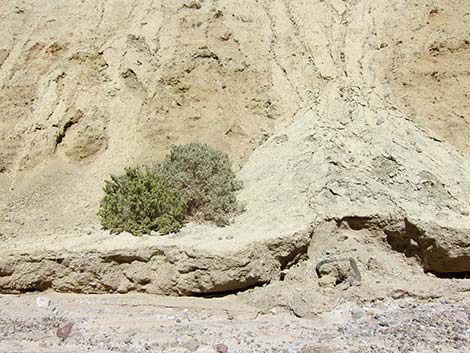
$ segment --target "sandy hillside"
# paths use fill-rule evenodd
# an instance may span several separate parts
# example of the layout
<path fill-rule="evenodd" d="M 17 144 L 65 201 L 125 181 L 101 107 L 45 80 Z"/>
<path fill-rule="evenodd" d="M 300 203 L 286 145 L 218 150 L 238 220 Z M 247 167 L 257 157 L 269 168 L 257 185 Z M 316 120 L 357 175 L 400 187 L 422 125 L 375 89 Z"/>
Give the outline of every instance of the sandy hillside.
<path fill-rule="evenodd" d="M 299 0 L 75 1 L 6 1 L 0 4 L 2 31 L 0 46 L 0 293 L 17 294 L 0 298 L 8 309 L 0 309 L 7 353 L 24 340 L 19 351 L 77 351 L 103 342 L 99 349 L 214 352 L 216 343 L 227 343 L 231 352 L 241 352 L 410 351 L 464 352 L 469 343 L 468 308 L 470 261 L 470 3 L 466 0 L 445 1 Z M 100 229 L 96 214 L 104 179 L 128 166 L 162 159 L 171 145 L 198 140 L 227 151 L 244 186 L 238 196 L 247 208 L 229 227 L 189 224 L 179 233 L 162 237 L 154 234 L 138 238 L 126 233 L 112 235 Z M 56 343 L 53 329 L 71 319 L 78 329 L 63 346 Z M 136 332 L 124 325 L 109 331 L 96 332 L 98 326 L 137 314 Z M 107 311 L 107 297 L 88 296 L 92 293 L 119 293 L 121 309 Z M 50 306 L 37 306 L 35 291 L 78 293 L 75 297 L 48 293 Z M 154 325 L 147 316 L 158 315 L 159 340 L 141 333 Z M 212 297 L 204 299 L 158 299 L 154 294 Z M 307 338 L 313 327 L 321 327 L 316 339 Z M 159 301 L 171 303 L 153 312 Z M 295 342 L 278 335 L 286 331 Z M 219 303 L 213 296 L 228 296 Z"/>
<path fill-rule="evenodd" d="M 314 106 L 327 86 L 345 81 L 344 90 L 355 89 L 378 96 L 379 100 L 369 105 L 383 120 L 398 110 L 440 139 L 445 140 L 465 154 L 469 151 L 468 98 L 470 87 L 469 9 L 466 0 L 443 3 L 432 1 L 361 1 L 351 4 L 335 1 L 101 1 L 2 1 L 0 11 L 4 31 L 0 43 L 0 179 L 2 232 L 9 235 L 30 229 L 47 232 L 72 228 L 96 221 L 95 214 L 103 180 L 111 173 L 118 173 L 124 166 L 161 159 L 171 144 L 197 140 L 207 142 L 228 152 L 239 169 L 256 147 L 260 145 L 279 127 L 292 121 L 296 113 Z M 349 112 L 332 108 L 331 121 L 341 121 Z"/>

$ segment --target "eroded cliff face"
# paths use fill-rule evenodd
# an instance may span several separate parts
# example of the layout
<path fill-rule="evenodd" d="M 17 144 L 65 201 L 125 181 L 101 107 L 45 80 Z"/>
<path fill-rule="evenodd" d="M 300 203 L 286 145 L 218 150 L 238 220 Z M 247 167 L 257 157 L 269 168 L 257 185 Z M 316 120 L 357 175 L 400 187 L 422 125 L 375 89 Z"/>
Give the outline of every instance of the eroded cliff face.
<path fill-rule="evenodd" d="M 170 145 L 196 140 L 209 143 L 228 152 L 238 169 L 254 149 L 269 137 L 278 123 L 291 118 L 302 105 L 311 89 L 319 90 L 322 80 L 300 38 L 292 43 L 281 19 L 274 19 L 272 4 L 246 2 L 120 1 L 94 2 L 7 1 L 2 3 L 2 22 L 7 29 L 1 41 L 1 133 L 0 164 L 3 201 L 10 201 L 2 215 L 12 229 L 24 222 L 40 224 L 51 222 L 60 214 L 55 226 L 65 223 L 76 224 L 93 220 L 103 180 L 112 172 L 118 172 L 126 165 L 161 159 Z M 74 199 L 75 206 L 67 211 L 69 199 Z M 279 15 L 286 16 L 282 7 Z"/>
<path fill-rule="evenodd" d="M 423 269 L 440 273 L 469 272 L 470 186 L 469 182 L 470 122 L 468 97 L 470 90 L 470 4 L 465 0 L 443 2 L 429 1 L 342 1 L 338 0 L 254 1 L 58 1 L 4 1 L 0 6 L 2 25 L 8 29 L 0 41 L 0 221 L 5 254 L 29 238 L 38 242 L 68 239 L 83 251 L 74 240 L 88 233 L 87 252 L 97 227 L 96 211 L 104 179 L 126 166 L 161 159 L 171 144 L 199 140 L 229 152 L 246 185 L 240 196 L 247 204 L 247 210 L 232 226 L 222 230 L 206 229 L 194 231 L 188 244 L 199 244 L 207 236 L 238 239 L 243 246 L 303 231 L 307 240 L 324 221 L 358 218 L 367 226 L 359 228 L 377 236 L 366 237 L 419 260 Z M 248 282 L 243 264 L 240 283 L 233 284 L 230 276 L 221 276 L 233 290 Z M 281 267 L 275 260 L 269 274 L 261 276 L 264 282 L 276 277 Z M 201 247 L 200 251 L 230 251 L 231 243 L 226 247 Z M 211 278 L 209 288 L 223 286 Z M 197 285 L 197 275 L 185 290 Z M 49 262 L 46 253 L 38 257 Z M 241 245 L 235 252 L 245 253 Z"/>
<path fill-rule="evenodd" d="M 296 112 L 314 106 L 327 85 L 354 82 L 356 89 L 374 92 L 415 121 L 466 153 L 469 147 L 468 96 L 470 88 L 469 7 L 465 0 L 448 2 L 444 5 L 435 2 L 383 1 L 214 1 L 61 1 L 5 1 L 0 5 L 4 30 L 0 44 L 0 175 L 3 204 L 3 221 L 12 223 L 13 230 L 22 223 L 47 223 L 60 214 L 65 214 L 57 223 L 81 223 L 93 220 L 102 181 L 110 172 L 118 172 L 123 166 L 160 159 L 171 144 L 197 140 L 207 142 L 229 152 L 238 169 L 257 146 L 263 143 L 277 127 L 292 120 Z M 380 103 L 373 109 L 385 119 L 395 112 Z M 331 121 L 340 121 L 348 112 L 332 108 Z M 72 199 L 76 205 L 70 208 L 65 205 Z M 84 211 L 76 215 L 76 206 Z"/>

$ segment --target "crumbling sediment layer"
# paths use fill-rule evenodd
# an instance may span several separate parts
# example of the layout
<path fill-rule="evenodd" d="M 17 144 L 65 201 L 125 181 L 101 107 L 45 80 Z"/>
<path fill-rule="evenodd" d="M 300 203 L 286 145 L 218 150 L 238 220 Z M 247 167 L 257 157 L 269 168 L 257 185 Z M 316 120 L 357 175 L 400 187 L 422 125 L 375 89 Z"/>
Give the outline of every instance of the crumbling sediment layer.
<path fill-rule="evenodd" d="M 361 272 L 374 276 L 369 265 L 370 257 L 379 255 L 379 247 L 390 260 L 380 259 L 393 267 L 398 255 L 413 258 L 422 266 L 423 271 L 444 274 L 468 273 L 470 269 L 470 259 L 465 244 L 455 244 L 454 248 L 440 244 L 442 232 L 447 232 L 445 239 L 450 242 L 461 239 L 463 230 L 452 229 L 423 224 L 418 225 L 406 218 L 388 218 L 375 215 L 366 217 L 348 216 L 323 221 L 316 225 L 294 234 L 246 244 L 227 251 L 227 243 L 207 249 L 192 246 L 193 239 L 189 237 L 178 244 L 159 244 L 156 236 L 151 246 L 143 244 L 126 248 L 83 248 L 73 251 L 57 248 L 52 251 L 41 250 L 4 255 L 0 261 L 0 293 L 19 293 L 52 289 L 59 292 L 92 293 L 117 293 L 138 292 L 171 295 L 202 295 L 242 290 L 282 279 L 287 270 L 300 261 L 324 261 L 346 254 L 357 262 Z M 139 244 L 139 239 L 123 233 L 130 243 Z"/>
<path fill-rule="evenodd" d="M 468 243 L 465 239 L 470 230 L 446 227 L 433 223 L 416 223 L 412 220 L 405 217 L 404 219 L 383 218 L 371 216 L 372 217 L 346 217 L 336 220 L 339 228 L 346 226 L 351 229 L 357 231 L 365 229 L 379 235 L 381 239 L 385 240 L 392 250 L 402 253 L 407 257 L 413 257 L 420 261 L 423 270 L 440 274 L 449 273 L 470 272 L 470 248 Z"/>
<path fill-rule="evenodd" d="M 13 293 L 52 289 L 59 292 L 94 293 L 124 293 L 134 291 L 156 294 L 177 295 L 193 295 L 234 291 L 266 283 L 279 278 L 281 271 L 295 263 L 307 252 L 307 247 L 310 240 L 310 232 L 302 232 L 286 239 L 280 238 L 252 245 L 236 252 L 208 253 L 186 247 L 164 246 L 143 247 L 135 249 L 117 249 L 105 251 L 83 251 L 79 252 L 57 251 L 44 251 L 28 254 L 13 254 L 0 260 L 0 293 Z"/>

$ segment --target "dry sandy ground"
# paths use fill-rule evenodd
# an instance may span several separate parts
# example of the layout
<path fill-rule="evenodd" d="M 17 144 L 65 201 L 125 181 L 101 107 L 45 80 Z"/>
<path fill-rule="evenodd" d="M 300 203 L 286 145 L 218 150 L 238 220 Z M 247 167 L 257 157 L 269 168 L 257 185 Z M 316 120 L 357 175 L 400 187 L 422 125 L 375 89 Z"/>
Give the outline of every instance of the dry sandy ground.
<path fill-rule="evenodd" d="M 390 352 L 442 353 L 446 352 L 465 353 L 470 349 L 470 300 L 453 296 L 428 301 L 406 298 L 368 303 L 345 302 L 330 311 L 304 316 L 301 311 L 293 313 L 281 307 L 275 307 L 267 311 L 261 311 L 242 303 L 235 295 L 219 299 L 189 298 L 174 298 L 143 295 L 61 295 L 49 293 L 41 293 L 51 301 L 47 307 L 37 305 L 39 294 L 0 297 L 0 352 L 4 353 L 105 352 L 154 352 L 183 353 L 187 352 L 216 353 L 218 344 L 224 344 L 230 353 L 245 353 L 266 352 L 279 353 Z M 72 334 L 63 341 L 56 336 L 57 327 L 68 322 L 73 322 Z"/>
<path fill-rule="evenodd" d="M 392 249 L 421 259 L 425 270 L 442 273 L 469 271 L 470 251 L 470 163 L 467 157 L 469 73 L 469 1 L 462 0 L 449 1 L 444 7 L 432 1 L 272 1 L 266 0 L 208 1 L 62 1 L 29 0 L 1 2 L 0 15 L 7 32 L 0 42 L 0 273 L 0 288 L 22 290 L 21 262 L 45 262 L 64 272 L 77 270 L 72 261 L 84 252 L 95 254 L 102 248 L 126 252 L 137 247 L 138 240 L 101 239 L 96 215 L 104 179 L 130 165 L 160 159 L 171 144 L 199 140 L 229 152 L 245 185 L 239 196 L 248 208 L 230 227 L 216 230 L 210 227 L 187 228 L 176 239 L 152 241 L 158 246 L 184 244 L 183 251 L 197 249 L 212 256 L 235 253 L 241 243 L 254 252 L 266 240 L 277 242 L 303 233 L 302 249 L 316 229 L 334 218 L 338 226 L 353 217 L 361 230 L 377 235 L 371 242 L 387 242 Z M 286 266 L 278 258 L 295 257 L 295 253 L 277 255 L 269 267 L 274 274 Z M 168 248 L 145 258 L 169 263 Z M 44 279 L 38 289 L 50 287 Z M 133 287 L 125 282 L 122 291 Z"/>

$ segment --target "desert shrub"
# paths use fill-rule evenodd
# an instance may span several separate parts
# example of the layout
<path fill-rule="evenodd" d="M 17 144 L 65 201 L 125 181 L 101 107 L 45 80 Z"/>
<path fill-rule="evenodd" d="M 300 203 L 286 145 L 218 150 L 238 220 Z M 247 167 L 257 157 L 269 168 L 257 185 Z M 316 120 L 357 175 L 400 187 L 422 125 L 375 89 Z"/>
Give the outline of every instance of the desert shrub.
<path fill-rule="evenodd" d="M 174 146 L 168 156 L 161 162 L 150 167 L 145 166 L 125 169 L 125 173 L 120 176 L 111 176 L 110 180 L 106 181 L 103 189 L 104 193 L 98 213 L 103 227 L 114 232 L 126 231 L 138 236 L 156 230 L 163 234 L 177 231 L 182 227 L 184 220 L 209 221 L 221 226 L 228 224 L 231 216 L 241 208 L 236 199 L 236 192 L 241 188 L 241 184 L 236 178 L 232 171 L 228 156 L 224 153 L 214 149 L 205 144 L 191 143 L 186 145 Z"/>
<path fill-rule="evenodd" d="M 231 164 L 227 155 L 205 144 L 197 143 L 191 143 L 184 145 L 174 146 L 164 161 L 154 166 L 155 173 L 167 182 L 175 189 L 179 190 L 182 198 L 187 206 L 188 217 L 193 220 L 200 221 L 211 221 L 220 226 L 228 224 L 231 216 L 241 208 L 236 199 L 236 191 L 240 190 L 242 184 L 236 178 L 231 169 Z"/>
<path fill-rule="evenodd" d="M 98 212 L 103 227 L 114 232 L 126 231 L 138 236 L 155 229 L 164 234 L 178 231 L 182 227 L 186 211 L 186 206 L 178 191 L 173 188 L 150 169 L 146 167 L 125 168 L 125 174 L 118 176 L 111 176 L 110 180 L 106 181 L 103 189 L 104 195 L 100 203 L 100 208 Z"/>

